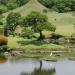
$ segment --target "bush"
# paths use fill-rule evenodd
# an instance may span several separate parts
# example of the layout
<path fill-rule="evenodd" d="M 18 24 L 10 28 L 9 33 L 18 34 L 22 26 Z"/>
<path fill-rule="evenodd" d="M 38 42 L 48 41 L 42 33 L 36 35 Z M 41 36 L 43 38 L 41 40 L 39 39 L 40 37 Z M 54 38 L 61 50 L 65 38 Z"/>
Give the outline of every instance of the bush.
<path fill-rule="evenodd" d="M 61 38 L 64 36 L 56 33 L 52 33 L 50 38 L 50 42 L 55 44 L 59 44 L 61 42 L 63 41 L 60 41 L 60 37 Z"/>
<path fill-rule="evenodd" d="M 8 9 L 10 10 L 14 9 L 18 7 L 17 3 L 11 2 L 13 3 L 8 3 L 7 6 Z"/>
<path fill-rule="evenodd" d="M 4 5 L 0 5 L 0 14 L 1 14 L 7 11 L 8 10 L 6 6 Z"/>
<path fill-rule="evenodd" d="M 71 8 L 70 7 L 66 7 L 65 6 L 64 11 L 67 12 L 71 11 Z"/>
<path fill-rule="evenodd" d="M 33 31 L 33 30 L 26 28 L 25 28 L 22 30 L 21 37 L 30 39 L 31 38 L 32 38 L 34 32 Z"/>
<path fill-rule="evenodd" d="M 0 35 L 0 46 L 5 45 L 7 45 L 7 37 L 6 37 L 2 35 Z"/>
<path fill-rule="evenodd" d="M 0 46 L 0 52 L 3 52 L 7 51 L 7 45 L 2 45 L 4 46 Z"/>
<path fill-rule="evenodd" d="M 43 12 L 46 13 L 49 11 L 47 9 L 43 9 Z"/>
<path fill-rule="evenodd" d="M 75 38 L 75 33 L 74 33 L 70 36 L 73 38 Z"/>
<path fill-rule="evenodd" d="M 50 38 L 53 39 L 58 39 L 64 36 L 56 33 L 52 33 Z"/>
<path fill-rule="evenodd" d="M 63 38 L 59 38 L 59 44 L 64 45 L 65 43 L 65 39 Z"/>
<path fill-rule="evenodd" d="M 0 21 L 0 25 L 3 25 L 3 23 L 4 22 Z"/>

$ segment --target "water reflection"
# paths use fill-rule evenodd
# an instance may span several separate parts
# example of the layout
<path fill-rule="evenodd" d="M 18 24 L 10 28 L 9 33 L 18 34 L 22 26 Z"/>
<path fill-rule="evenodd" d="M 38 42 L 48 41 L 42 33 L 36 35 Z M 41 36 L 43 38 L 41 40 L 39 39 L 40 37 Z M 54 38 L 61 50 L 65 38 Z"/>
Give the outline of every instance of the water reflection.
<path fill-rule="evenodd" d="M 43 61 L 39 61 L 40 65 L 41 66 L 37 69 L 36 67 L 33 72 L 29 73 L 22 72 L 21 75 L 54 75 L 56 72 L 55 68 L 45 69 L 42 68 L 43 63 L 41 62 Z"/>
<path fill-rule="evenodd" d="M 1 60 L 2 64 L 0 64 L 0 75 L 75 75 L 75 61 L 66 60 L 62 60 L 55 62 L 46 61 L 42 60 L 42 61 L 35 59 L 20 59 L 6 60 L 7 59 L 3 56 L 0 56 L 0 62 Z"/>
<path fill-rule="evenodd" d="M 41 69 L 35 69 L 34 72 L 30 73 L 21 73 L 21 75 L 54 75 L 56 71 L 55 72 L 55 67 L 54 69 L 44 70 L 45 69 L 39 70 Z"/>

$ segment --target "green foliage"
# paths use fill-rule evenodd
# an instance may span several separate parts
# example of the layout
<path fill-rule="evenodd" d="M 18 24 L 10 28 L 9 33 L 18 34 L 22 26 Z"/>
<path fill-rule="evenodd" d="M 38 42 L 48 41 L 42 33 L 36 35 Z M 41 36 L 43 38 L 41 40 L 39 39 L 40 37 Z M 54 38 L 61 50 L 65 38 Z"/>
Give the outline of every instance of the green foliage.
<path fill-rule="evenodd" d="M 54 0 L 37 0 L 40 2 L 44 5 L 49 8 L 52 8 L 53 4 L 54 4 L 53 1 Z"/>
<path fill-rule="evenodd" d="M 55 33 L 52 33 L 51 35 L 51 39 L 58 39 L 64 37 L 63 35 Z"/>
<path fill-rule="evenodd" d="M 47 16 L 40 14 L 42 13 L 36 12 L 31 12 L 26 18 L 25 16 L 24 22 L 23 22 L 25 27 L 29 26 L 33 28 L 32 29 L 36 32 L 40 32 L 40 39 L 38 40 L 43 39 L 42 31 L 45 30 L 55 31 L 56 27 L 55 29 L 55 25 L 54 27 L 50 22 L 49 24 Z"/>
<path fill-rule="evenodd" d="M 43 12 L 46 13 L 49 11 L 47 9 L 43 9 Z"/>
<path fill-rule="evenodd" d="M 73 38 L 75 38 L 75 33 L 74 33 L 70 36 Z"/>
<path fill-rule="evenodd" d="M 24 5 L 25 4 L 31 0 L 16 0 L 17 4 L 20 6 Z"/>
<path fill-rule="evenodd" d="M 8 11 L 9 10 L 15 9 L 16 8 L 25 4 L 29 1 L 31 0 L 0 0 L 0 13 L 3 13 Z"/>
<path fill-rule="evenodd" d="M 25 28 L 22 30 L 22 34 L 21 35 L 23 38 L 27 37 L 28 39 L 32 38 L 34 32 L 29 28 Z"/>
<path fill-rule="evenodd" d="M 0 25 L 3 25 L 3 23 L 4 22 L 0 21 Z"/>
<path fill-rule="evenodd" d="M 12 32 L 14 31 L 16 27 L 20 24 L 21 15 L 19 13 L 15 13 L 11 12 L 10 14 L 9 12 L 7 19 L 6 18 L 7 23 L 6 28 Z"/>
<path fill-rule="evenodd" d="M 63 41 L 59 38 L 65 37 L 63 35 L 55 33 L 52 33 L 50 39 L 51 39 L 51 43 L 58 44 L 61 42 Z"/>
<path fill-rule="evenodd" d="M 4 19 L 3 21 L 4 16 L 2 15 L 0 15 L 0 25 L 3 25 L 4 23 Z"/>
<path fill-rule="evenodd" d="M 31 29 L 35 29 L 33 30 L 37 32 L 38 31 L 46 30 L 55 31 L 55 27 L 50 23 L 49 24 L 47 16 L 43 15 L 38 12 L 31 12 L 24 20 L 24 24 L 25 26 L 29 26 L 33 28 Z"/>
<path fill-rule="evenodd" d="M 38 1 L 48 8 L 55 8 L 56 9 L 57 8 L 59 13 L 61 13 L 71 11 L 75 11 L 75 0 L 38 0 Z"/>
<path fill-rule="evenodd" d="M 7 7 L 4 5 L 0 5 L 0 14 L 1 14 L 7 11 Z"/>
<path fill-rule="evenodd" d="M 14 9 L 18 7 L 17 3 L 11 2 L 13 3 L 8 3 L 7 6 L 8 9 L 10 10 Z"/>

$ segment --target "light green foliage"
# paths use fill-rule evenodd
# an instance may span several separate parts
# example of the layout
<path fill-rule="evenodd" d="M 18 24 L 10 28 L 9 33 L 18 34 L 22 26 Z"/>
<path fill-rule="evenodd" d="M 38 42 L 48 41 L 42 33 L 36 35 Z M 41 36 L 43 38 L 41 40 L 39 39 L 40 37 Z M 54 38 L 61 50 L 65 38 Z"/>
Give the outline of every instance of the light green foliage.
<path fill-rule="evenodd" d="M 1 14 L 7 11 L 7 7 L 3 5 L 0 5 L 0 14 Z"/>
<path fill-rule="evenodd" d="M 11 2 L 13 3 L 7 3 L 7 8 L 10 10 L 14 9 L 18 7 L 17 3 Z"/>
<path fill-rule="evenodd" d="M 33 31 L 31 28 L 23 28 L 21 35 L 21 37 L 30 39 L 31 38 L 32 38 L 34 32 Z"/>

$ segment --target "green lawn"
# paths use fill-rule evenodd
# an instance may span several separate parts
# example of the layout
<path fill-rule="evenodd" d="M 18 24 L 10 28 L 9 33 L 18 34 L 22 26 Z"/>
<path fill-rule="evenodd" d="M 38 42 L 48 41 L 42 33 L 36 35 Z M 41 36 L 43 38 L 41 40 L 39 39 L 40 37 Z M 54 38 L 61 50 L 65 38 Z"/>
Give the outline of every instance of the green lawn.
<path fill-rule="evenodd" d="M 45 50 L 58 49 L 63 49 L 64 47 L 59 45 L 51 44 L 50 44 L 43 42 L 36 41 L 27 39 L 25 39 L 17 37 L 9 37 L 8 40 L 8 46 L 10 49 L 14 48 L 15 49 L 16 48 L 24 50 Z"/>

